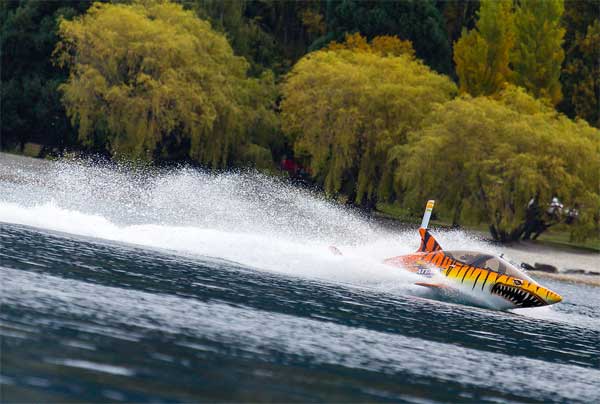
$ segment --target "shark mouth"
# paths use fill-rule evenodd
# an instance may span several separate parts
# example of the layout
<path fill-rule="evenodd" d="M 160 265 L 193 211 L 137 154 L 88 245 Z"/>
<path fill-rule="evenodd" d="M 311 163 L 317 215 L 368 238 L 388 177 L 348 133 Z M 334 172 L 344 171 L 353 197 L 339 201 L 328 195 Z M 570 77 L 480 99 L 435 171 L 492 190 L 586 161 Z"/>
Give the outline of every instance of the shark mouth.
<path fill-rule="evenodd" d="M 491 288 L 491 293 L 499 296 L 512 303 L 518 307 L 536 307 L 545 306 L 547 302 L 545 302 L 536 295 L 524 290 L 514 287 L 499 283 L 497 283 Z"/>

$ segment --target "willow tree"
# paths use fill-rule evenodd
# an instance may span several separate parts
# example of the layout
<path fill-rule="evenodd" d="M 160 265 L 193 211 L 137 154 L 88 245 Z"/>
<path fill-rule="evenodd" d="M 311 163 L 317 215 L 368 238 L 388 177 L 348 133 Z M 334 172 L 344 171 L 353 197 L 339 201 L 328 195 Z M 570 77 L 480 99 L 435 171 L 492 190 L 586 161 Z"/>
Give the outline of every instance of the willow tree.
<path fill-rule="evenodd" d="M 391 196 L 393 165 L 388 162 L 388 152 L 391 147 L 405 142 L 407 132 L 418 127 L 435 104 L 447 101 L 456 93 L 456 86 L 445 76 L 435 73 L 408 53 L 403 53 L 397 56 L 387 52 L 391 47 L 382 45 L 386 55 L 378 47 L 366 46 L 317 51 L 307 55 L 296 64 L 283 84 L 282 123 L 284 131 L 295 140 L 295 150 L 297 154 L 308 156 L 314 177 L 321 183 L 329 194 L 344 193 L 355 203 L 370 207 L 379 198 L 387 199 Z"/>
<path fill-rule="evenodd" d="M 454 45 L 454 59 L 459 80 L 461 92 L 465 92 L 475 96 L 494 94 L 501 90 L 505 83 L 510 80 L 511 72 L 509 65 L 510 59 L 510 52 L 515 42 L 514 29 L 514 15 L 512 9 L 512 0 L 482 0 L 480 9 L 478 14 L 479 18 L 474 29 L 469 31 L 463 30 L 462 36 Z"/>
<path fill-rule="evenodd" d="M 562 46 L 565 30 L 562 26 L 561 20 L 564 10 L 563 0 L 529 0 L 520 2 L 515 13 L 515 43 L 511 58 L 514 74 L 512 82 L 527 89 L 534 96 L 547 99 L 555 106 L 562 98 L 561 85 L 559 80 L 561 72 L 561 67 L 565 56 Z"/>
<path fill-rule="evenodd" d="M 196 17 L 193 12 L 185 10 L 179 5 L 163 1 L 148 0 L 124 4 L 94 3 L 86 14 L 71 21 L 61 20 L 59 28 L 60 40 L 55 51 L 57 63 L 70 69 L 69 80 L 60 87 L 66 111 L 78 128 L 80 140 L 87 145 L 105 143 L 113 155 L 149 159 L 164 151 L 169 144 L 186 149 L 192 159 L 214 167 L 225 166 L 233 160 L 233 156 L 247 145 L 247 131 L 257 120 L 270 121 L 268 105 L 273 95 L 246 76 L 248 65 L 244 58 L 235 56 L 226 38 L 212 29 L 209 23 Z"/>
<path fill-rule="evenodd" d="M 400 161 L 396 175 L 396 185 L 404 190 L 406 204 L 420 210 L 423 200 L 430 198 L 440 199 L 442 212 L 454 216 L 455 221 L 464 220 L 488 223 L 493 236 L 503 241 L 517 239 L 521 235 L 528 201 L 535 195 L 541 203 L 549 202 L 553 196 L 559 196 L 561 200 L 570 206 L 577 204 L 582 208 L 574 233 L 581 238 L 598 230 L 598 212 L 600 205 L 600 132 L 583 121 L 574 122 L 526 94 L 523 90 L 511 86 L 502 92 L 498 99 L 464 96 L 437 107 L 424 127 L 410 133 L 408 145 L 395 148 L 392 156 Z"/>

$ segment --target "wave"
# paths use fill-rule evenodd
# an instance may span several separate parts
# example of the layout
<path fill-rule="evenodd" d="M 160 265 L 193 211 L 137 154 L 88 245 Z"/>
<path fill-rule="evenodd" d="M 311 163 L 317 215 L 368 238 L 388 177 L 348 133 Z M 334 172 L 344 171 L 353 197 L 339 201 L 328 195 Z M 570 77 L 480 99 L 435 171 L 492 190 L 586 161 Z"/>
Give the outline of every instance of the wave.
<path fill-rule="evenodd" d="M 328 200 L 316 193 L 255 172 L 212 173 L 188 168 L 161 170 L 99 164 L 88 161 L 39 162 L 35 167 L 23 167 L 14 161 L 0 165 L 0 169 L 10 165 L 19 178 L 0 179 L 0 221 L 88 237 L 140 245 L 148 248 L 167 249 L 178 253 L 223 258 L 262 270 L 360 285 L 375 285 L 390 290 L 409 287 L 415 279 L 413 275 L 381 264 L 383 258 L 413 252 L 418 248 L 419 238 L 416 229 L 395 229 L 386 227 L 366 216 Z M 486 243 L 461 231 L 447 231 L 437 235 L 443 246 L 455 249 L 492 249 Z M 332 255 L 329 249 L 334 244 L 343 252 L 343 256 Z"/>

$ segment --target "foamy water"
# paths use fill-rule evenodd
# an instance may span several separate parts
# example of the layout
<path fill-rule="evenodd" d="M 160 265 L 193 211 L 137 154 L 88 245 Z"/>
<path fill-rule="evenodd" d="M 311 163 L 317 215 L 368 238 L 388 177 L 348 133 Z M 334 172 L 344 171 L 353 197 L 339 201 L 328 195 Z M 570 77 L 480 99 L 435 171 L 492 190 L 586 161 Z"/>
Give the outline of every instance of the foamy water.
<path fill-rule="evenodd" d="M 412 282 L 413 276 L 381 264 L 384 258 L 414 252 L 421 241 L 416 230 L 394 231 L 383 228 L 357 213 L 342 207 L 318 195 L 257 173 L 235 173 L 213 174 L 185 168 L 167 171 L 138 171 L 121 167 L 98 166 L 87 162 L 56 162 L 39 172 L 21 172 L 21 180 L 14 182 L 0 200 L 0 221 L 90 237 L 231 260 L 263 270 L 354 283 Z M 441 244 L 450 248 L 495 250 L 491 246 L 464 233 L 455 231 L 436 234 Z M 333 244 L 343 252 L 343 256 L 333 255 L 328 249 Z"/>

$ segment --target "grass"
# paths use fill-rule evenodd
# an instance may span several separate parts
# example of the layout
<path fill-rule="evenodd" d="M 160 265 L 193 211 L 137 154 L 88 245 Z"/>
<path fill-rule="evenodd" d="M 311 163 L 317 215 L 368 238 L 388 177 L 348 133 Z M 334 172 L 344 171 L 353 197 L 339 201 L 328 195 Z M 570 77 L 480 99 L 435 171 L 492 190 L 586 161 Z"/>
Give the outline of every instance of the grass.
<path fill-rule="evenodd" d="M 534 242 L 549 246 L 574 248 L 594 252 L 600 252 L 600 236 L 587 239 L 586 241 L 571 241 L 568 228 L 562 228 L 551 228 L 542 234 Z M 377 205 L 377 211 L 379 215 L 406 223 L 416 224 L 420 223 L 421 218 L 413 215 L 406 209 L 394 204 L 384 204 L 382 203 Z M 487 224 L 481 223 L 462 226 L 466 230 L 474 231 L 485 234 L 489 237 L 489 228 Z M 447 221 L 442 218 L 431 219 L 432 224 L 442 227 L 451 227 L 451 222 Z"/>
<path fill-rule="evenodd" d="M 541 234 L 537 240 L 537 242 L 552 246 L 565 246 L 597 252 L 600 252 L 600 237 L 590 238 L 583 242 L 576 242 L 570 241 L 570 232 L 563 230 L 558 230 L 551 229 Z"/>

